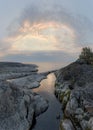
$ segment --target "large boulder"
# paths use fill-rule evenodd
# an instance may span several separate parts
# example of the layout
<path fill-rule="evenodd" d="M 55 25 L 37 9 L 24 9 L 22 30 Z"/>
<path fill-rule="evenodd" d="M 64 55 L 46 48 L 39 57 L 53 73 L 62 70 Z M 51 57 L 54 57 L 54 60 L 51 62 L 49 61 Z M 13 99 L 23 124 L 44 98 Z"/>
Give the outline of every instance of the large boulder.
<path fill-rule="evenodd" d="M 75 130 L 75 128 L 74 128 L 72 123 L 69 119 L 65 119 L 67 120 L 62 121 L 60 125 L 60 130 Z"/>

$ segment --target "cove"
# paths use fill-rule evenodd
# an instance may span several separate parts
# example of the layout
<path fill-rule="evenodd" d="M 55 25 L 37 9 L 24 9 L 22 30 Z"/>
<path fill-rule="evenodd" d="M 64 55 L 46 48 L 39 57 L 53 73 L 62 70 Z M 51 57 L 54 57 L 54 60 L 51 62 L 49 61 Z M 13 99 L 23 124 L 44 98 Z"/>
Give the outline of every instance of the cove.
<path fill-rule="evenodd" d="M 54 74 L 52 73 L 53 74 L 49 74 L 47 77 L 47 79 L 42 80 L 40 84 L 40 87 L 35 89 L 33 89 L 33 91 L 39 94 L 45 98 L 47 101 L 48 99 L 49 105 L 49 107 L 46 112 L 45 112 L 36 118 L 36 123 L 33 129 L 31 130 L 57 130 L 59 129 L 60 119 L 58 119 L 57 120 L 57 116 L 59 116 L 59 113 L 62 113 L 61 106 L 61 105 L 57 99 L 54 94 L 55 88 L 55 86 L 54 88 L 56 78 Z M 60 115 L 60 118 L 61 118 L 62 115 Z"/>

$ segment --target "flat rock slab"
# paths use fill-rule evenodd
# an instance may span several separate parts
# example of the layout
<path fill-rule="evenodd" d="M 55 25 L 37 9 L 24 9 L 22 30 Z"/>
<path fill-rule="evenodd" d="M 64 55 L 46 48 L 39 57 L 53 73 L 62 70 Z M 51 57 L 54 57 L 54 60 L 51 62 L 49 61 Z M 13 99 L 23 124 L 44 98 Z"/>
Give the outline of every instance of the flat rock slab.
<path fill-rule="evenodd" d="M 32 75 L 21 77 L 23 78 L 12 79 L 7 81 L 11 82 L 11 84 L 13 84 L 21 88 L 26 88 L 30 89 L 38 87 L 40 85 L 39 82 L 43 79 L 47 77 L 42 74 L 32 74 Z"/>

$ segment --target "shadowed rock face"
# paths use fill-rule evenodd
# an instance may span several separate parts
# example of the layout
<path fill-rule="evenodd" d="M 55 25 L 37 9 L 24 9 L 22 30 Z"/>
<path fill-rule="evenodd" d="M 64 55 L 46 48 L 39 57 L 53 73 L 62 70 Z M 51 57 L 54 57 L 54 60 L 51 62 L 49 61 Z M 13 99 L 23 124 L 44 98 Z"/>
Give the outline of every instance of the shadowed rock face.
<path fill-rule="evenodd" d="M 55 93 L 58 98 L 62 104 L 63 105 L 64 119 L 63 118 L 60 127 L 61 130 L 67 130 L 67 127 L 71 129 L 71 130 L 75 129 L 76 130 L 93 130 L 93 66 L 89 65 L 85 63 L 74 62 L 66 67 L 56 72 L 57 81 L 56 82 L 56 88 Z M 67 119 L 71 120 L 69 121 L 71 122 L 66 124 L 67 120 Z M 72 127 L 73 124 L 73 129 Z M 72 126 L 71 124 L 72 122 Z"/>
<path fill-rule="evenodd" d="M 37 69 L 37 67 L 33 65 L 25 65 L 18 63 L 17 64 L 17 65 L 13 63 L 1 63 L 0 66 L 1 67 L 0 70 L 1 71 L 0 78 L 0 130 L 28 130 L 31 128 L 33 121 L 34 116 L 37 116 L 43 112 L 48 108 L 48 102 L 38 94 L 32 92 L 30 88 L 33 86 L 33 87 L 38 87 L 41 80 L 42 79 L 46 77 L 46 75 L 44 74 L 38 74 L 36 73 Z M 13 79 L 13 82 L 9 82 L 10 80 L 8 79 Z M 18 80 L 19 76 L 20 78 L 20 80 Z M 27 84 L 28 82 L 29 80 L 29 85 Z M 24 82 L 23 85 L 22 84 L 21 86 L 22 82 Z M 14 80 L 15 78 L 15 82 L 14 84 Z M 36 81 L 37 83 L 36 85 L 35 83 Z M 16 84 L 19 83 L 21 84 Z M 29 75 L 29 79 L 28 77 Z M 17 81 L 16 80 L 17 77 Z M 34 83 L 34 86 L 33 85 Z"/>
<path fill-rule="evenodd" d="M 30 115 L 31 120 L 29 120 L 28 120 L 27 116 L 28 112 L 28 108 L 30 108 L 31 101 L 27 102 L 24 98 L 25 96 L 24 92 L 21 91 L 17 89 L 12 87 L 12 89 L 8 83 L 6 83 L 2 82 L 0 85 L 0 129 L 3 130 L 13 130 L 13 129 L 15 130 L 20 128 L 20 130 L 22 130 L 30 127 L 29 121 L 30 121 L 31 124 L 32 122 L 32 121 L 34 113 L 34 109 L 32 107 L 29 117 Z M 27 97 L 30 99 L 30 96 Z"/>

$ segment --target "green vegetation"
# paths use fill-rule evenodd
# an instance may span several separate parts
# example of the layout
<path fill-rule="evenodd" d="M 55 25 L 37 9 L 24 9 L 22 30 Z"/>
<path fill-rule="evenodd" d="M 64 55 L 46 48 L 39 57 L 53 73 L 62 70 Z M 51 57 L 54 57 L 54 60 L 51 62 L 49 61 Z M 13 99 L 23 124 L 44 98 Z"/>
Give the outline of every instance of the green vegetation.
<path fill-rule="evenodd" d="M 93 66 L 93 54 L 92 49 L 91 49 L 88 47 L 84 47 L 82 50 L 81 55 L 80 53 L 79 59 L 84 60 L 86 60 L 84 61 L 88 64 L 92 64 Z"/>

